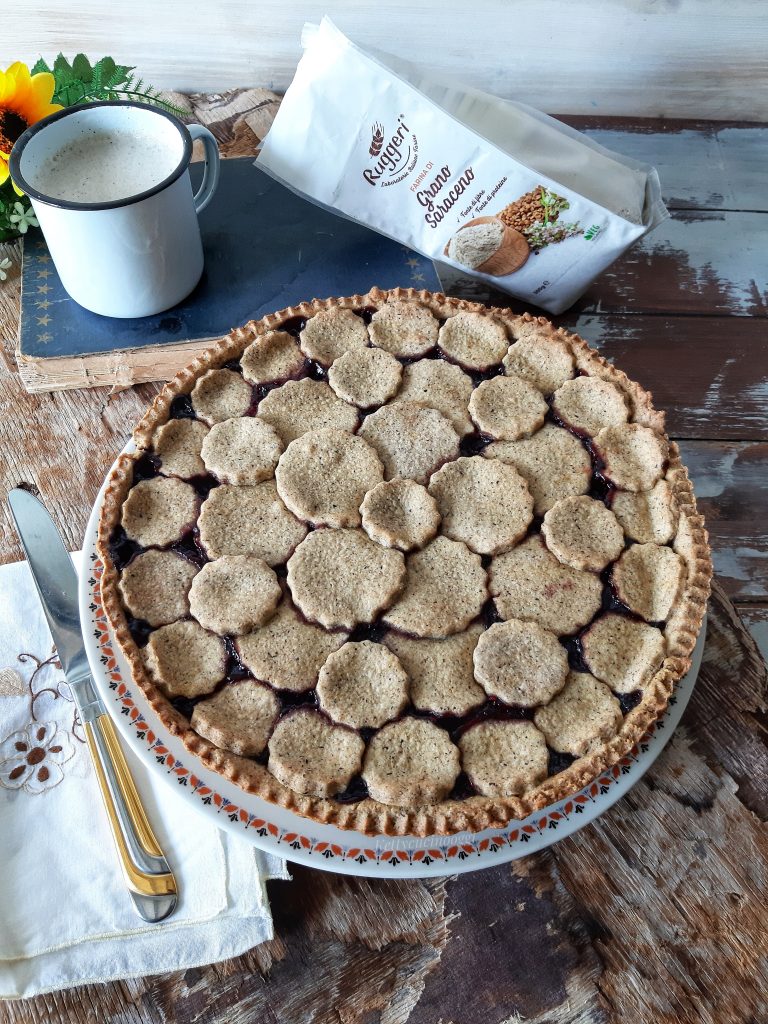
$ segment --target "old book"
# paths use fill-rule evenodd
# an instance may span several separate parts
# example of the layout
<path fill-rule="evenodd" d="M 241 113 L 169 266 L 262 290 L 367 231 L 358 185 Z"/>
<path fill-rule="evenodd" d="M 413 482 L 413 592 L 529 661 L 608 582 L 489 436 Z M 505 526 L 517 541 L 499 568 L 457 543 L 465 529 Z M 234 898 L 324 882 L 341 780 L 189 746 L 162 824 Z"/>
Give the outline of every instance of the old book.
<path fill-rule="evenodd" d="M 183 303 L 156 316 L 127 320 L 99 316 L 82 308 L 65 293 L 40 232 L 30 231 L 24 240 L 20 331 L 16 350 L 19 372 L 27 391 L 37 392 L 168 379 L 200 351 L 235 326 L 300 301 L 342 294 L 366 293 L 374 285 L 384 289 L 400 286 L 440 290 L 440 283 L 431 261 L 398 243 L 303 200 L 256 168 L 251 157 L 222 161 L 221 181 L 216 196 L 200 217 L 206 263 L 201 283 Z M 193 185 L 197 183 L 200 169 L 192 165 Z"/>

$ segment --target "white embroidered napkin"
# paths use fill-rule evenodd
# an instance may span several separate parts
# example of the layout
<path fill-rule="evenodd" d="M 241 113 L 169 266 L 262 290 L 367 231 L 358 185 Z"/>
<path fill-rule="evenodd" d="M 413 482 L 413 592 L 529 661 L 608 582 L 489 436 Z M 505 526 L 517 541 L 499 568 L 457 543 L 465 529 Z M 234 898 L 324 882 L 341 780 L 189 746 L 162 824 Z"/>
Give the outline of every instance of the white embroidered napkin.
<path fill-rule="evenodd" d="M 126 750 L 129 763 L 155 831 L 179 882 L 180 900 L 173 917 L 159 925 L 146 925 L 136 914 L 126 892 L 84 739 L 26 563 L 0 566 L 0 999 L 30 996 L 81 984 L 161 973 L 206 964 L 237 955 L 272 936 L 272 921 L 264 883 L 269 878 L 289 879 L 284 862 L 209 824 Z"/>

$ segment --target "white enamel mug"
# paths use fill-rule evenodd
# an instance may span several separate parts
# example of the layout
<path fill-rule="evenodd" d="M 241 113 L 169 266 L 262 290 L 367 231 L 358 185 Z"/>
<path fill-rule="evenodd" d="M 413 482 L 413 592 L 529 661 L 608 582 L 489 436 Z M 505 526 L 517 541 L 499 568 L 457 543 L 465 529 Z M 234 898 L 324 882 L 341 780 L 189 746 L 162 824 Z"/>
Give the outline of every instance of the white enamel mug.
<path fill-rule="evenodd" d="M 203 272 L 203 252 L 197 215 L 213 197 L 219 178 L 219 151 L 213 135 L 203 125 L 184 125 L 178 118 L 159 108 L 143 104 L 114 101 L 66 108 L 30 126 L 15 143 L 10 156 L 10 173 L 15 184 L 29 196 L 59 276 L 68 294 L 86 309 L 105 316 L 129 318 L 151 315 L 175 306 L 193 290 Z M 106 202 L 83 203 L 50 196 L 36 186 L 36 176 L 52 154 L 93 132 L 115 133 L 132 132 L 151 139 L 167 153 L 162 180 L 138 194 Z M 202 185 L 194 195 L 188 170 L 195 138 L 202 141 L 206 155 Z"/>

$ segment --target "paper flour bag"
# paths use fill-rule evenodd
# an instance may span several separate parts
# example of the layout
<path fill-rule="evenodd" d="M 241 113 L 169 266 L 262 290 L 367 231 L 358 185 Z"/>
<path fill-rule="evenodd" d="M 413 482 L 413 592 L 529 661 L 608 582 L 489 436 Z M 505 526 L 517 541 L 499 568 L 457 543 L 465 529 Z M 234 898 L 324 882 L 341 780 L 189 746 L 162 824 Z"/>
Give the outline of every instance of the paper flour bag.
<path fill-rule="evenodd" d="M 305 51 L 256 163 L 282 183 L 315 202 L 556 314 L 569 306 L 612 261 L 667 216 L 654 168 L 611 153 L 563 124 L 535 110 L 470 89 L 425 78 L 414 67 L 392 56 L 364 53 L 324 18 L 320 26 L 306 25 L 301 39 Z"/>

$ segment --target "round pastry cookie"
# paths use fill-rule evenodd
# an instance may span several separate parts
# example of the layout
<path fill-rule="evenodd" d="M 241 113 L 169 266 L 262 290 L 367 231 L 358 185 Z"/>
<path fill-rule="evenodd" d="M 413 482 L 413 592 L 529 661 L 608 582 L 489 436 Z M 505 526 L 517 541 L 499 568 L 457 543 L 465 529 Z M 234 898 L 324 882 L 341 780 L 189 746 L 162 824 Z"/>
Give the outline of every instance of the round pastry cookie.
<path fill-rule="evenodd" d="M 205 564 L 193 579 L 189 595 L 190 614 L 205 628 L 222 635 L 242 635 L 264 624 L 273 614 L 283 594 L 274 571 L 259 557 L 252 555 L 227 555 Z"/>
<path fill-rule="evenodd" d="M 542 516 L 560 500 L 569 496 L 585 494 L 589 489 L 592 469 L 590 457 L 579 439 L 564 429 L 546 422 L 539 431 L 529 438 L 513 442 L 500 441 L 490 444 L 483 452 L 484 458 L 499 459 L 513 465 L 526 480 L 534 500 L 534 513 Z"/>
<path fill-rule="evenodd" d="M 602 502 L 583 495 L 565 498 L 557 502 L 544 516 L 541 532 L 550 551 L 562 562 L 574 568 L 599 572 L 620 555 L 624 547 L 624 533 L 612 511 Z"/>
<path fill-rule="evenodd" d="M 331 427 L 354 432 L 358 424 L 358 413 L 356 408 L 336 396 L 326 382 L 304 378 L 300 380 L 291 380 L 267 393 L 258 406 L 259 418 L 274 427 L 286 445 L 308 431 Z"/>
<path fill-rule="evenodd" d="M 342 628 L 353 629 L 357 624 L 372 622 L 382 610 L 389 607 L 402 588 L 406 577 L 405 561 L 401 552 L 375 544 L 361 529 L 322 529 L 309 533 L 287 562 L 287 581 L 295 604 L 308 619 L 329 629 Z"/>
<path fill-rule="evenodd" d="M 598 377 L 582 375 L 565 381 L 554 394 L 552 402 L 553 410 L 558 418 L 573 429 L 593 435 L 606 426 L 616 426 L 626 423 L 629 418 L 629 407 L 627 399 L 622 391 L 617 385 Z"/>
<path fill-rule="evenodd" d="M 594 676 L 607 684 L 616 693 L 629 693 L 641 689 L 648 684 L 662 663 L 665 653 L 665 638 L 660 629 L 620 614 L 610 613 L 597 619 L 582 636 L 582 646 L 585 662 Z"/>
<path fill-rule="evenodd" d="M 515 620 L 492 624 L 480 637 L 474 652 L 475 677 L 489 695 L 512 705 L 532 707 L 547 703 L 563 688 L 568 672 L 567 653 L 555 635 L 535 623 Z"/>
<path fill-rule="evenodd" d="M 636 492 L 649 490 L 662 477 L 669 454 L 669 442 L 651 428 L 635 423 L 628 423 L 613 427 L 605 427 L 595 435 L 594 445 L 605 464 L 605 475 L 620 489 Z"/>
<path fill-rule="evenodd" d="M 250 408 L 253 401 L 253 388 L 244 378 L 242 374 L 225 368 L 206 371 L 195 384 L 190 396 L 191 404 L 197 417 L 209 425 L 233 418 L 244 416 Z"/>
<path fill-rule="evenodd" d="M 524 536 L 533 517 L 533 500 L 525 480 L 512 466 L 499 460 L 490 460 L 474 456 L 460 458 L 445 465 L 433 475 L 429 485 L 429 493 L 436 499 L 442 520 L 442 533 L 453 540 L 462 541 L 475 552 L 482 554 L 496 554 L 511 548 Z"/>
<path fill-rule="evenodd" d="M 194 522 L 198 514 L 199 498 L 191 485 L 174 477 L 156 477 L 140 481 L 133 486 L 127 496 L 121 510 L 121 522 L 127 537 L 145 547 L 165 547 L 180 539 L 182 535 Z"/>
<path fill-rule="evenodd" d="M 618 598 L 631 610 L 649 622 L 660 622 L 667 619 L 679 594 L 684 578 L 685 571 L 683 559 L 671 548 L 650 543 L 637 544 L 626 549 L 613 567 L 612 579 Z"/>
<path fill-rule="evenodd" d="M 589 673 L 570 671 L 564 689 L 546 705 L 538 708 L 534 714 L 534 724 L 544 734 L 548 746 L 558 752 L 581 758 L 593 747 L 615 736 L 621 726 L 623 718 L 619 702 L 608 687 Z"/>
<path fill-rule="evenodd" d="M 276 430 L 257 416 L 227 419 L 213 425 L 203 440 L 201 452 L 205 468 L 223 483 L 252 485 L 271 478 L 284 447 Z"/>
<path fill-rule="evenodd" d="M 125 606 L 135 619 L 144 621 L 154 627 L 166 625 L 189 614 L 188 595 L 192 581 L 198 571 L 198 567 L 172 550 L 150 549 L 140 553 L 128 563 L 123 572 L 118 585 Z"/>
<path fill-rule="evenodd" d="M 107 485 L 99 523 L 100 597 L 138 687 L 144 690 L 164 727 L 234 785 L 312 819 L 365 833 L 426 836 L 501 827 L 577 790 L 627 753 L 657 716 L 687 666 L 706 604 L 710 568 L 705 531 L 677 448 L 667 440 L 649 395 L 577 338 L 538 319 L 408 289 L 302 304 L 237 329 L 168 382 L 134 432 L 137 453 L 121 456 Z M 312 466 L 302 502 L 321 494 L 331 512 L 306 524 L 285 505 L 275 480 L 215 484 L 200 471 L 204 440 L 215 425 L 244 419 L 270 423 L 284 447 L 311 431 L 341 431 L 357 451 L 374 450 L 383 470 L 374 480 L 357 480 L 355 467 Z M 524 533 L 483 555 L 449 536 L 458 520 L 476 533 L 496 529 L 504 502 L 470 487 L 443 520 L 432 494 L 469 464 L 520 474 L 534 503 Z M 271 585 L 253 620 L 245 621 L 239 590 L 248 575 L 225 573 L 226 595 L 196 602 L 217 564 L 254 558 Z M 400 666 L 389 694 L 387 669 L 343 673 L 342 646 Z M 489 400 L 515 389 L 526 396 L 522 418 Z M 354 526 L 321 525 L 341 500 Z M 574 531 L 570 514 L 584 507 L 590 528 Z M 346 321 L 357 342 L 325 328 Z M 463 761 L 475 788 L 455 784 Z M 490 768 L 470 767 L 470 746 Z M 382 723 L 353 729 L 333 719 Z M 300 333 L 322 348 L 301 351 Z M 538 426 L 544 401 L 553 409 Z M 195 548 L 207 556 L 201 573 Z"/>
<path fill-rule="evenodd" d="M 380 483 L 368 491 L 360 507 L 363 528 L 372 539 L 386 547 L 393 547 L 405 552 L 422 547 L 436 535 L 441 521 L 436 501 L 426 488 L 412 480 L 396 479 Z"/>
<path fill-rule="evenodd" d="M 471 370 L 484 371 L 501 362 L 507 350 L 509 342 L 505 328 L 490 315 L 472 311 L 462 310 L 446 320 L 439 332 L 438 344 L 445 357 L 454 362 Z"/>
<path fill-rule="evenodd" d="M 472 419 L 480 431 L 498 440 L 515 441 L 532 435 L 543 425 L 548 407 L 540 392 L 522 378 L 513 375 L 496 377 L 481 382 L 473 392 L 469 402 L 469 409 Z"/>
<path fill-rule="evenodd" d="M 410 358 L 422 356 L 436 345 L 438 339 L 439 323 L 427 307 L 411 301 L 387 301 L 373 314 L 368 329 L 371 342 L 379 348 L 399 357 Z"/>
<path fill-rule="evenodd" d="M 460 736 L 459 743 L 463 768 L 475 789 L 483 796 L 494 797 L 520 795 L 540 784 L 547 778 L 549 755 L 544 737 L 532 722 L 508 720 L 487 720 L 469 728 Z"/>
<path fill-rule="evenodd" d="M 410 401 L 436 409 L 446 417 L 461 437 L 472 431 L 473 427 L 468 410 L 473 390 L 472 378 L 458 366 L 441 359 L 433 359 L 425 358 L 406 365 L 404 369 L 402 383 L 397 398 L 402 401 Z"/>
<path fill-rule="evenodd" d="M 509 348 L 503 359 L 505 374 L 514 374 L 526 380 L 541 391 L 545 395 L 551 395 L 573 376 L 575 368 L 574 356 L 568 344 L 563 340 L 541 332 L 535 323 L 513 329 L 513 334 L 518 338 Z"/>
<path fill-rule="evenodd" d="M 448 796 L 460 772 L 459 750 L 451 741 L 446 731 L 426 720 L 408 716 L 381 728 L 369 742 L 362 768 L 362 775 L 371 796 L 381 803 L 398 806 L 417 806 L 436 802 Z"/>
<path fill-rule="evenodd" d="M 342 792 L 359 771 L 364 747 L 363 741 L 356 732 L 341 726 L 334 725 L 323 715 L 315 711 L 301 708 L 284 716 L 275 727 L 268 744 L 269 750 L 268 770 L 281 782 L 295 793 L 326 797 Z"/>
<path fill-rule="evenodd" d="M 415 708 L 438 715 L 463 716 L 483 703 L 487 695 L 474 678 L 473 653 L 483 629 L 482 625 L 474 624 L 465 631 L 443 639 L 425 639 L 410 637 L 391 631 L 384 637 L 383 642 L 397 657 L 407 673 L 410 681 L 410 698 Z"/>
<path fill-rule="evenodd" d="M 254 676 L 278 689 L 300 692 L 311 690 L 316 684 L 320 670 L 329 656 L 346 642 L 347 634 L 343 632 L 329 632 L 306 621 L 297 614 L 289 601 L 283 600 L 273 617 L 262 627 L 237 639 L 236 648 L 241 661 Z"/>
<path fill-rule="evenodd" d="M 412 636 L 437 638 L 451 635 L 465 630 L 471 621 L 478 616 L 488 596 L 486 576 L 480 556 L 473 552 L 464 544 L 439 535 L 423 549 L 408 556 L 405 588 L 385 614 L 383 620 L 387 625 Z"/>
<path fill-rule="evenodd" d="M 226 555 L 256 555 L 272 567 L 286 562 L 308 531 L 307 526 L 296 518 L 286 507 L 279 496 L 275 482 L 270 479 L 254 486 L 239 486 L 223 485 L 212 490 L 202 504 L 198 521 L 200 541 L 209 558 L 216 559 Z"/>
<path fill-rule="evenodd" d="M 547 549 L 541 536 L 534 535 L 513 549 L 493 558 L 489 571 L 489 588 L 499 615 L 504 619 L 518 619 L 531 621 L 560 636 L 573 634 L 590 622 L 601 606 L 603 584 L 594 573 L 580 571 L 562 563 Z"/>
<path fill-rule="evenodd" d="M 617 491 L 613 496 L 611 508 L 622 527 L 627 537 L 641 543 L 667 544 L 674 538 L 677 528 L 679 515 L 669 483 L 664 479 L 660 479 L 651 490 L 637 493 L 625 491 Z"/>
<path fill-rule="evenodd" d="M 361 348 L 346 352 L 334 361 L 328 372 L 328 382 L 337 396 L 345 401 L 363 409 L 369 409 L 382 405 L 397 394 L 403 374 L 403 367 L 396 358 L 384 350 L 373 348 Z"/>
<path fill-rule="evenodd" d="M 364 349 L 368 346 L 368 333 L 364 321 L 349 308 L 332 308 L 317 313 L 309 319 L 300 334 L 300 346 L 306 356 L 327 367 L 346 353 Z"/>
<path fill-rule="evenodd" d="M 407 705 L 409 682 L 408 675 L 396 656 L 384 645 L 367 641 L 349 642 L 330 655 L 320 671 L 317 687 L 319 705 L 334 721 L 356 729 L 380 727 L 400 714 Z"/>
<path fill-rule="evenodd" d="M 195 698 L 212 692 L 225 676 L 227 659 L 225 645 L 220 637 L 206 630 L 196 622 L 183 619 L 161 627 L 150 634 L 145 651 L 145 665 L 151 677 L 169 697 Z"/>
<path fill-rule="evenodd" d="M 277 488 L 284 503 L 296 516 L 317 526 L 354 527 L 361 525 L 360 506 L 367 493 L 383 480 L 384 471 L 377 453 L 362 437 L 335 428 L 327 428 L 308 432 L 290 443 L 280 460 L 275 473 Z"/>
<path fill-rule="evenodd" d="M 290 334 L 280 331 L 272 331 L 256 338 L 245 350 L 240 359 L 243 377 L 250 384 L 262 384 L 283 381 L 296 376 L 304 369 L 305 359 L 297 343 Z"/>
<path fill-rule="evenodd" d="M 246 757 L 255 757 L 262 753 L 280 712 L 280 703 L 274 691 L 268 686 L 252 679 L 243 679 L 226 685 L 212 697 L 201 700 L 194 707 L 191 719 L 192 728 L 216 746 Z"/>
<path fill-rule="evenodd" d="M 431 474 L 444 463 L 458 456 L 460 438 L 450 421 L 435 409 L 412 402 L 398 400 L 379 409 L 367 416 L 358 432 L 377 452 L 385 468 L 385 479 L 389 480 L 398 477 L 412 479 L 423 484 L 427 483 Z"/>
<path fill-rule="evenodd" d="M 201 450 L 208 432 L 207 426 L 199 421 L 188 419 L 170 420 L 159 428 L 153 439 L 153 451 L 160 460 L 160 470 L 163 475 L 186 479 L 206 473 L 206 467 L 201 456 Z"/>

